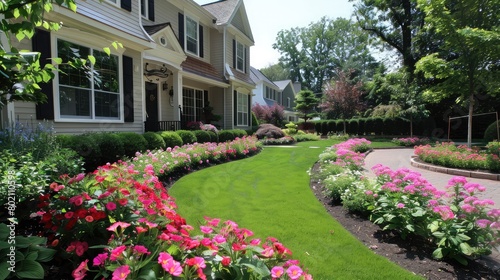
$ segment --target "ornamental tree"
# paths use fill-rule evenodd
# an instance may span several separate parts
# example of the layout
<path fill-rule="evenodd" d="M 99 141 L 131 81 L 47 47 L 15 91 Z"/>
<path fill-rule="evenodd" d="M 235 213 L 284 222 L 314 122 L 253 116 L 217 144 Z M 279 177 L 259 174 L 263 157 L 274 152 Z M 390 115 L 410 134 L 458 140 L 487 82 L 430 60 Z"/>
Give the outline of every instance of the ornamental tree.
<path fill-rule="evenodd" d="M 308 119 L 310 119 L 314 117 L 318 114 L 315 109 L 317 106 L 319 102 L 319 100 L 313 92 L 309 90 L 303 90 L 299 92 L 298 92 L 295 98 L 295 103 L 296 105 L 294 109 L 298 112 L 298 115 L 302 117 L 304 119 L 304 123 L 306 123 Z"/>

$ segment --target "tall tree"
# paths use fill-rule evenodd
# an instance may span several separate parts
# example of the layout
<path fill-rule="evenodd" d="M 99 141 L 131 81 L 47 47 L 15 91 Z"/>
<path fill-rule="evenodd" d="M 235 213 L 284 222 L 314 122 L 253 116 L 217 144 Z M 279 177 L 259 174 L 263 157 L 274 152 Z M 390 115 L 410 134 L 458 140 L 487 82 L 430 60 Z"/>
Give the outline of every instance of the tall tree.
<path fill-rule="evenodd" d="M 377 38 L 388 47 L 396 50 L 402 56 L 402 63 L 410 75 L 410 81 L 413 81 L 413 73 L 415 69 L 415 64 L 421 54 L 418 47 L 417 38 L 424 24 L 424 14 L 421 9 L 417 6 L 417 0 L 350 0 L 355 2 L 355 15 L 361 28 L 369 32 L 373 37 Z"/>
<path fill-rule="evenodd" d="M 310 119 L 317 116 L 316 107 L 318 106 L 319 100 L 313 92 L 309 90 L 303 90 L 298 92 L 295 98 L 295 103 L 296 105 L 294 109 L 297 111 L 299 116 L 303 118 L 305 123 Z"/>
<path fill-rule="evenodd" d="M 273 65 L 269 65 L 266 67 L 259 70 L 266 76 L 266 77 L 272 81 L 290 80 L 291 79 L 290 75 L 290 71 L 288 68 L 284 67 L 282 63 L 278 63 Z"/>
<path fill-rule="evenodd" d="M 311 24 L 307 27 L 280 31 L 273 47 L 279 51 L 281 55 L 280 61 L 285 67 L 290 69 L 292 80 L 297 80 L 302 82 L 303 87 L 318 93 L 322 90 L 323 83 L 333 78 L 337 69 L 347 70 L 354 69 L 362 75 L 371 75 L 372 70 L 376 68 L 377 64 L 374 58 L 370 53 L 369 46 L 368 34 L 362 30 L 354 23 L 349 20 L 342 18 L 338 18 L 334 20 L 324 17 L 319 21 Z"/>
<path fill-rule="evenodd" d="M 333 113 L 338 118 L 342 118 L 344 123 L 344 135 L 346 132 L 346 120 L 351 118 L 357 114 L 363 107 L 361 102 L 362 90 L 362 85 L 361 81 L 354 83 L 350 78 L 351 71 L 337 71 L 337 79 L 333 79 L 324 85 L 323 96 L 319 107 L 326 113 Z"/>
<path fill-rule="evenodd" d="M 443 41 L 440 50 L 424 57 L 416 64 L 416 68 L 428 78 L 437 81 L 436 85 L 428 89 L 425 93 L 427 100 L 438 101 L 458 93 L 457 100 L 463 103 L 468 103 L 468 131 L 467 142 L 470 147 L 472 140 L 472 118 L 474 110 L 475 97 L 479 92 L 494 95 L 500 93 L 500 13 L 500 1 L 468 0 L 438 0 L 432 1 L 418 0 L 419 8 L 425 11 L 427 27 L 442 35 Z"/>

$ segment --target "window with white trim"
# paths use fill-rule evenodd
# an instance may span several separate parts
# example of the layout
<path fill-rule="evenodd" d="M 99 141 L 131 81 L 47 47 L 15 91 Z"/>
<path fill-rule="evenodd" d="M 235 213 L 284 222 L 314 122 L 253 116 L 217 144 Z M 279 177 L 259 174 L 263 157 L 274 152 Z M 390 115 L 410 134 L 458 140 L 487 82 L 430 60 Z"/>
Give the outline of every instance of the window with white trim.
<path fill-rule="evenodd" d="M 199 50 L 198 46 L 199 38 L 198 30 L 199 30 L 198 22 L 190 17 L 186 16 L 185 24 L 186 44 L 186 50 L 191 53 L 198 56 L 199 54 Z"/>
<path fill-rule="evenodd" d="M 237 125 L 240 126 L 249 126 L 248 121 L 249 117 L 248 112 L 248 95 L 238 92 L 237 93 Z"/>
<path fill-rule="evenodd" d="M 140 0 L 141 14 L 143 17 L 148 18 L 148 0 Z"/>
<path fill-rule="evenodd" d="M 245 72 L 245 46 L 241 43 L 237 41 L 236 42 L 236 69 L 241 71 L 244 72 Z"/>
<path fill-rule="evenodd" d="M 188 121 L 202 121 L 202 116 L 204 105 L 204 91 L 190 88 L 183 88 L 183 106 L 182 104 L 183 112 L 183 117 Z"/>
<path fill-rule="evenodd" d="M 266 86 L 266 89 L 265 98 L 273 100 L 275 100 L 276 96 L 276 90 Z"/>
<path fill-rule="evenodd" d="M 118 56 L 114 55 L 110 55 L 98 50 L 60 39 L 57 39 L 57 54 L 63 61 L 67 61 L 71 60 L 75 57 L 85 58 L 89 55 L 93 55 L 95 59 L 95 64 L 91 65 L 87 65 L 87 70 L 73 68 L 67 65 L 59 65 L 62 72 L 58 74 L 58 82 L 59 88 L 58 92 L 59 116 L 62 119 L 88 119 L 92 120 L 99 119 L 120 120 L 121 97 L 119 71 L 120 60 Z"/>

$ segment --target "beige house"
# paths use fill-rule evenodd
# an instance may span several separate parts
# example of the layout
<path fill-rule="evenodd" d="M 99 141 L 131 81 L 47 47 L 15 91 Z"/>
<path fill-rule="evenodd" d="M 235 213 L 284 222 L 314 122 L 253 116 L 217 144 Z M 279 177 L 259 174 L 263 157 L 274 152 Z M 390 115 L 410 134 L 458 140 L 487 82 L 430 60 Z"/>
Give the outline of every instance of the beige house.
<path fill-rule="evenodd" d="M 46 14 L 48 19 L 63 23 L 63 28 L 55 32 L 38 30 L 32 40 L 19 43 L 16 48 L 41 52 L 43 62 L 52 57 L 60 57 L 64 60 L 70 59 L 76 54 L 83 56 L 92 55 L 97 59 L 89 73 L 61 66 L 65 74 L 57 73 L 52 83 L 43 85 L 43 91 L 47 96 L 48 102 L 43 104 L 16 102 L 4 107 L 1 114 L 3 124 L 14 121 L 26 122 L 48 120 L 58 133 L 80 133 L 90 131 L 132 131 L 137 132 L 180 129 L 192 121 L 212 122 L 223 129 L 239 128 L 244 129 L 251 127 L 251 117 L 252 91 L 256 86 L 250 78 L 250 48 L 254 43 L 243 0 L 224 0 L 201 6 L 192 0 L 106 0 L 102 1 L 77 1 L 77 14 L 63 7 L 55 7 L 54 11 Z M 117 49 L 111 48 L 111 56 L 106 55 L 101 48 L 111 46 L 113 42 L 120 42 L 124 47 Z"/>

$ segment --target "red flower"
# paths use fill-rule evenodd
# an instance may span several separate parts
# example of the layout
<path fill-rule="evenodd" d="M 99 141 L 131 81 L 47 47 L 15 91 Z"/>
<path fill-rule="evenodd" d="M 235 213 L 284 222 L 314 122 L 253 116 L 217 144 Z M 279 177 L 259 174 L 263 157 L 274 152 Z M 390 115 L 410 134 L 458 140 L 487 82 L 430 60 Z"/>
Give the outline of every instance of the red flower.
<path fill-rule="evenodd" d="M 84 279 L 88 270 L 88 265 L 87 267 L 88 260 L 84 260 L 72 273 L 72 275 L 75 280 L 80 280 Z"/>

